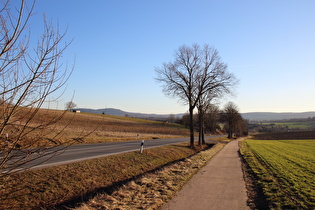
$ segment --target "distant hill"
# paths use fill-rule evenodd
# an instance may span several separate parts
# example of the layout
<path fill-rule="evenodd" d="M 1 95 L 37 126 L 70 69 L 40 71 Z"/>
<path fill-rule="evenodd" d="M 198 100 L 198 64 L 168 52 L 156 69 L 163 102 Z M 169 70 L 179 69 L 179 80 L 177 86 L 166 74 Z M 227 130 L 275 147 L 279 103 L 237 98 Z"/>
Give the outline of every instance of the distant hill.
<path fill-rule="evenodd" d="M 130 117 L 146 119 L 159 120 L 167 120 L 170 116 L 170 114 L 150 114 L 138 113 L 126 112 L 119 109 L 110 108 L 100 109 L 93 109 L 79 108 L 76 110 L 80 110 L 82 112 L 92 113 L 101 114 L 111 115 L 118 116 L 126 116 Z M 183 114 L 174 114 L 174 116 L 175 118 L 182 117 Z"/>
<path fill-rule="evenodd" d="M 249 113 L 243 113 L 241 114 L 244 119 L 246 119 L 256 121 L 269 121 L 280 120 L 299 119 L 313 117 L 315 117 L 315 112 L 303 112 L 299 113 L 293 112 L 280 113 L 270 112 L 251 112 Z"/>
<path fill-rule="evenodd" d="M 313 117 L 315 117 L 315 112 L 303 112 L 299 113 L 291 112 L 282 113 L 270 112 L 251 112 L 247 113 L 243 113 L 241 114 L 244 119 L 255 121 L 267 121 L 280 120 L 299 119 Z M 170 116 L 170 114 L 153 114 L 135 113 L 123 111 L 119 109 L 109 108 L 101 109 L 97 109 L 77 108 L 82 112 L 104 114 L 118 116 L 126 116 L 130 117 L 146 119 L 159 120 L 167 120 Z M 180 118 L 185 114 L 183 113 L 179 114 L 174 114 L 175 119 L 176 118 Z"/>

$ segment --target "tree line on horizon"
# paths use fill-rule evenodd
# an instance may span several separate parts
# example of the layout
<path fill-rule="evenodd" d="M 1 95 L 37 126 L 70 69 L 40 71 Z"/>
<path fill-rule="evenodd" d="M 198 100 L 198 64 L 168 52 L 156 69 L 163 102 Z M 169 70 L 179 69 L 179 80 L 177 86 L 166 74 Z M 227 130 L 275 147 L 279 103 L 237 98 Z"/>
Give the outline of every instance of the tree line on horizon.
<path fill-rule="evenodd" d="M 244 136 L 248 135 L 248 121 L 242 118 L 241 114 L 239 113 L 238 108 L 233 102 L 228 102 L 221 111 L 217 105 L 211 104 L 205 111 L 204 116 L 204 120 L 203 124 L 199 124 L 199 113 L 194 113 L 194 128 L 198 131 L 199 135 L 198 144 L 202 144 L 202 140 L 205 134 L 227 133 L 229 138 Z M 190 123 L 189 119 L 189 115 L 188 113 L 176 118 L 172 113 L 167 120 L 168 122 L 181 124 L 185 126 L 185 127 L 189 127 Z M 203 126 L 203 128 L 200 127 Z"/>

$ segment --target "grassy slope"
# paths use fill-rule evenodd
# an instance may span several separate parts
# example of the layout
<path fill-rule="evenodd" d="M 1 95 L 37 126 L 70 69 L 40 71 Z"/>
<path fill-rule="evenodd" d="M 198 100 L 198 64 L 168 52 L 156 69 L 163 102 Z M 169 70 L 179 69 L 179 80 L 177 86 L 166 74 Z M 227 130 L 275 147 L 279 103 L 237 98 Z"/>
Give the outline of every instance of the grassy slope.
<path fill-rule="evenodd" d="M 69 164 L 15 174 L 5 180 L 1 180 L 0 192 L 1 196 L 0 205 L 0 209 L 12 208 L 25 209 L 35 209 L 39 207 L 49 208 L 62 203 L 74 202 L 87 199 L 91 196 L 103 192 L 108 192 L 119 183 L 149 171 L 154 170 L 164 165 L 190 156 L 198 152 L 190 149 L 184 145 L 174 145 L 157 148 L 149 149 L 142 154 L 135 152 L 121 154 Z"/>
<path fill-rule="evenodd" d="M 66 132 L 75 130 L 80 131 L 76 134 L 82 135 L 89 134 L 84 140 L 89 143 L 102 142 L 120 141 L 131 140 L 143 139 L 164 138 L 170 138 L 180 136 L 188 136 L 189 134 L 188 129 L 186 129 L 182 126 L 177 124 L 168 123 L 153 121 L 146 120 L 134 118 L 122 117 L 106 115 L 100 115 L 85 113 L 79 113 L 81 114 L 76 114 L 75 119 L 66 130 Z"/>
<path fill-rule="evenodd" d="M 43 129 L 38 129 L 25 137 L 19 144 L 25 147 L 30 140 L 39 138 L 35 136 L 41 136 L 42 141 L 38 141 L 28 147 L 35 147 L 40 145 L 53 146 L 67 142 L 72 139 L 77 140 L 72 142 L 76 144 L 81 143 L 94 143 L 105 142 L 122 141 L 142 139 L 167 138 L 171 138 L 189 135 L 189 131 L 181 125 L 140 119 L 97 114 L 64 112 L 56 110 L 49 110 L 41 109 L 28 126 L 29 129 L 49 121 L 64 114 L 61 120 L 57 121 L 56 123 Z M 10 137 L 14 138 L 15 130 L 20 128 L 22 123 L 27 120 L 28 110 L 26 109 L 21 111 L 21 116 L 18 121 L 14 122 L 12 126 L 9 126 L 5 132 L 10 134 Z M 46 140 L 50 138 L 50 142 Z M 61 130 L 62 132 L 58 134 Z"/>
<path fill-rule="evenodd" d="M 276 125 L 287 126 L 288 126 L 289 129 L 314 129 L 315 127 L 315 121 L 306 121 L 304 122 L 293 122 L 279 123 L 275 123 Z"/>
<path fill-rule="evenodd" d="M 88 197 L 96 193 L 109 190 L 118 183 L 142 174 L 148 171 L 156 169 L 171 162 L 187 157 L 197 152 L 185 146 L 167 146 L 162 148 L 157 148 L 146 150 L 144 154 L 140 155 L 136 152 L 128 153 L 70 164 L 15 174 L 9 177 L 3 177 L 0 181 L 0 209 L 12 208 L 25 209 L 25 208 L 50 207 L 61 203 Z M 62 119 L 52 126 L 40 133 L 47 133 L 46 137 L 50 137 L 55 133 L 62 130 L 62 134 L 57 136 L 54 142 L 61 143 L 67 141 L 72 138 L 78 138 L 81 140 L 76 143 L 87 143 L 120 141 L 140 139 L 169 138 L 181 136 L 188 136 L 189 131 L 183 127 L 175 124 L 151 121 L 139 119 L 103 115 L 89 114 L 85 113 L 75 114 L 71 112 L 66 112 Z M 35 126 L 48 121 L 62 114 L 62 111 L 54 110 L 44 110 L 43 108 L 29 125 L 30 127 Z M 13 125 L 16 129 L 27 117 L 27 110 L 21 111 L 23 118 L 19 118 L 18 124 Z M 33 131 L 32 135 L 40 134 Z M 22 147 L 24 142 L 19 142 Z M 48 144 L 53 144 L 51 140 Z"/>
<path fill-rule="evenodd" d="M 88 202 L 82 203 L 76 210 L 82 210 L 107 209 L 157 209 L 172 198 L 187 182 L 192 176 L 196 173 L 219 151 L 224 147 L 224 144 L 218 143 L 210 149 L 201 152 L 193 156 L 177 162 L 168 165 L 152 173 L 148 173 L 140 177 L 129 182 L 109 193 L 101 193 L 92 198 Z"/>
<path fill-rule="evenodd" d="M 315 140 L 279 140 L 275 141 L 259 140 L 247 140 L 241 143 L 241 152 L 244 157 L 250 166 L 255 175 L 258 180 L 258 184 L 262 188 L 271 208 L 287 208 L 294 209 L 298 208 L 311 209 L 315 207 L 315 178 L 314 180 L 315 169 L 314 165 L 315 161 Z M 274 136 L 277 140 L 280 137 Z"/>
<path fill-rule="evenodd" d="M 295 121 L 297 122 L 293 121 L 294 122 L 290 121 L 286 121 L 288 122 L 274 122 L 262 123 L 266 125 L 275 124 L 277 126 L 286 127 L 287 125 L 288 129 L 310 129 L 314 130 L 315 126 L 315 121 Z"/>

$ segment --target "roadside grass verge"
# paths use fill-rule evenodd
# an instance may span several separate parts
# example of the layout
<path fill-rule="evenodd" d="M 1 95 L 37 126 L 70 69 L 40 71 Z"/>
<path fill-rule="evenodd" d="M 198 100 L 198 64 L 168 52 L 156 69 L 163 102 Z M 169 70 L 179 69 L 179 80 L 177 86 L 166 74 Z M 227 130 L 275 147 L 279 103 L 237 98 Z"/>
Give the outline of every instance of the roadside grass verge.
<path fill-rule="evenodd" d="M 136 152 L 132 152 L 121 154 L 64 165 L 35 170 L 31 170 L 21 173 L 13 174 L 0 180 L 0 209 L 36 209 L 41 208 L 45 209 L 57 207 L 60 208 L 66 208 L 63 206 L 73 205 L 79 202 L 85 201 L 94 196 L 103 192 L 107 193 L 112 191 L 120 184 L 151 171 L 155 170 L 167 164 L 181 160 L 191 156 L 202 150 L 207 149 L 202 147 L 195 150 L 190 149 L 187 143 L 181 144 L 149 149 L 145 150 L 143 154 Z M 208 148 L 213 145 L 207 145 Z"/>
<path fill-rule="evenodd" d="M 224 147 L 224 144 L 218 143 L 210 149 L 203 151 L 186 159 L 169 164 L 162 168 L 153 172 L 145 174 L 125 184 L 111 192 L 106 192 L 100 193 L 85 203 L 81 204 L 82 205 L 75 210 L 112 209 L 157 209 L 171 199 L 184 185 L 191 177 L 195 174 L 219 151 Z"/>
<path fill-rule="evenodd" d="M 261 188 L 270 208 L 275 209 L 314 209 L 315 207 L 315 140 L 304 140 L 247 140 L 240 142 L 240 152 L 250 167 L 256 179 L 256 184 Z"/>

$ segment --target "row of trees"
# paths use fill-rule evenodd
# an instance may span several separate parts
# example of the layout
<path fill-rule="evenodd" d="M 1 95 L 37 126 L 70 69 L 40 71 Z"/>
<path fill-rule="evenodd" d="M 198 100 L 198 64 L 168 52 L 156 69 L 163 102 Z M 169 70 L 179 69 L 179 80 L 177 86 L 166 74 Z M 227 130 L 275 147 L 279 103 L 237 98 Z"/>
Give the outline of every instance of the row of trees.
<path fill-rule="evenodd" d="M 198 119 L 200 126 L 200 142 L 204 144 L 204 127 L 206 110 L 210 107 L 213 100 L 223 97 L 226 94 L 231 93 L 232 88 L 234 88 L 238 82 L 234 75 L 227 70 L 227 65 L 223 62 L 222 62 L 217 50 L 205 44 L 202 46 L 195 44 L 191 46 L 184 45 L 178 48 L 173 61 L 167 63 L 163 63 L 162 67 L 156 68 L 157 80 L 162 84 L 164 93 L 172 97 L 177 97 L 183 102 L 188 105 L 189 115 L 190 139 L 190 147 L 194 149 L 194 111 L 196 107 L 198 111 Z"/>
<path fill-rule="evenodd" d="M 234 133 L 237 136 L 247 135 L 248 134 L 248 130 L 247 126 L 248 122 L 242 118 L 242 117 L 239 112 L 238 108 L 234 103 L 230 102 L 226 104 L 222 112 L 221 117 L 221 122 L 224 122 L 225 128 L 225 130 L 228 134 L 228 138 L 232 138 Z"/>
<path fill-rule="evenodd" d="M 248 131 L 248 122 L 242 118 L 238 110 L 238 107 L 232 102 L 228 102 L 221 111 L 216 105 L 211 105 L 207 108 L 203 114 L 204 118 L 203 122 L 200 122 L 200 118 L 199 113 L 194 115 L 194 127 L 198 130 L 199 134 L 199 144 L 205 144 L 204 135 L 206 133 L 217 133 L 222 131 L 227 133 L 229 138 L 231 138 L 234 136 L 242 136 L 247 135 Z M 184 124 L 182 125 L 188 126 L 190 125 L 189 118 L 189 114 L 185 114 L 181 119 L 178 119 L 177 123 Z"/>

